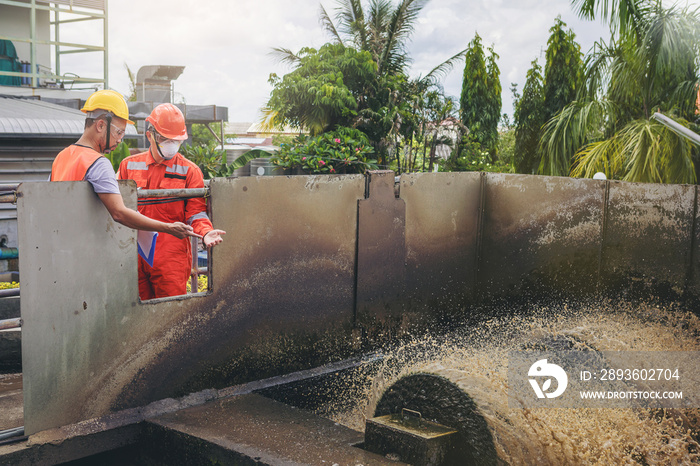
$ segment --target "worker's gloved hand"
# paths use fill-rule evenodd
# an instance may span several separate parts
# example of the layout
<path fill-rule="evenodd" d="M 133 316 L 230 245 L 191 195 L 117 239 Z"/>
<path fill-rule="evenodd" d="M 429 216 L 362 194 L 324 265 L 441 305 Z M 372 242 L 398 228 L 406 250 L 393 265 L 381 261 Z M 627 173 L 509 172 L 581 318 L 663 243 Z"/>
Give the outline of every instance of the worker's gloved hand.
<path fill-rule="evenodd" d="M 206 247 L 211 247 L 217 245 L 223 241 L 222 235 L 225 235 L 226 231 L 214 229 L 206 233 L 203 238 L 203 242 Z"/>
<path fill-rule="evenodd" d="M 200 238 L 202 237 L 194 232 L 192 227 L 183 223 L 179 222 L 175 222 L 168 225 L 171 227 L 169 233 L 174 236 L 181 239 L 190 236 Z"/>

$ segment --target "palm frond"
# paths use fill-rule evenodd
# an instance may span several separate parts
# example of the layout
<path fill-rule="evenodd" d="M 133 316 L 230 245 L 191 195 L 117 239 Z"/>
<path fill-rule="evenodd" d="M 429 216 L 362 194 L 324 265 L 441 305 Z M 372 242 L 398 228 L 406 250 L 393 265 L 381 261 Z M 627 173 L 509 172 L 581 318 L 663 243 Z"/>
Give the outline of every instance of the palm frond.
<path fill-rule="evenodd" d="M 588 144 L 580 149 L 576 154 L 574 164 L 571 172 L 571 176 L 578 177 L 592 178 L 595 173 L 603 171 L 608 179 L 613 179 L 616 174 L 620 173 L 621 166 L 620 159 L 614 156 L 620 152 L 618 139 L 613 138 Z"/>
<path fill-rule="evenodd" d="M 323 29 L 331 35 L 334 40 L 338 43 L 343 44 L 342 37 L 341 37 L 332 20 L 325 9 L 321 3 L 319 14 L 319 21 Z"/>
<path fill-rule="evenodd" d="M 429 0 L 402 0 L 392 13 L 387 30 L 386 38 L 382 55 L 378 64 L 380 71 L 391 69 L 399 69 L 407 64 L 407 57 L 402 48 L 407 40 L 413 32 L 415 21 L 419 13 Z"/>
<path fill-rule="evenodd" d="M 452 71 L 457 61 L 463 60 L 466 53 L 469 49 L 464 49 L 443 62 L 436 66 L 429 72 L 425 75 L 424 79 L 434 80 L 444 78 L 448 73 Z"/>
<path fill-rule="evenodd" d="M 592 20 L 597 18 L 608 24 L 614 36 L 618 33 L 622 36 L 634 35 L 638 33 L 644 16 L 652 9 L 660 6 L 662 0 L 572 0 L 572 5 L 575 12 L 583 19 Z"/>
<path fill-rule="evenodd" d="M 360 0 L 338 0 L 338 4 L 336 16 L 340 31 L 352 39 L 356 47 L 361 50 L 365 50 L 367 45 L 368 35 L 365 14 Z"/>
<path fill-rule="evenodd" d="M 595 100 L 591 101 L 576 101 L 569 104 L 543 126 L 538 151 L 541 156 L 539 174 L 565 176 L 569 174 L 574 155 L 586 144 L 600 138 L 603 134 L 606 116 L 614 112 L 614 103 L 607 101 Z"/>
<path fill-rule="evenodd" d="M 297 65 L 301 61 L 301 57 L 293 52 L 289 49 L 281 47 L 274 47 L 269 54 L 273 56 L 279 63 L 284 63 L 292 66 Z"/>

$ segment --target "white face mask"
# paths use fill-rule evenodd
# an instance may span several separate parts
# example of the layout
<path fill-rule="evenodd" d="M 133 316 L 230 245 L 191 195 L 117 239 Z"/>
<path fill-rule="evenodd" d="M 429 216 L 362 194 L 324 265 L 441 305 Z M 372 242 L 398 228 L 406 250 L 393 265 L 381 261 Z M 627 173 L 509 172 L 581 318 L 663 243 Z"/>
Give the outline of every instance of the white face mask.
<path fill-rule="evenodd" d="M 181 142 L 179 141 L 170 140 L 160 144 L 156 143 L 159 151 L 159 154 L 163 159 L 168 160 L 172 159 L 179 149 Z"/>

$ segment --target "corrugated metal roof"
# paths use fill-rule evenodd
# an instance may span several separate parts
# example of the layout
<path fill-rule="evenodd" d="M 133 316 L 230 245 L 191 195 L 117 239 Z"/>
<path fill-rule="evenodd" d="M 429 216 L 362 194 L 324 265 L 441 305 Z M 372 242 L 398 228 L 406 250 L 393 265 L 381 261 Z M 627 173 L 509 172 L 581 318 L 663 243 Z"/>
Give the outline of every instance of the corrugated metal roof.
<path fill-rule="evenodd" d="M 35 99 L 30 99 L 7 96 L 0 96 L 0 137 L 12 135 L 30 135 L 44 137 L 49 136 L 53 137 L 72 136 L 78 137 L 83 133 L 85 118 L 85 114 L 78 110 Z M 134 136 L 137 132 L 133 125 L 127 125 L 127 134 Z"/>
<path fill-rule="evenodd" d="M 237 135 L 246 134 L 248 130 L 252 124 L 251 122 L 227 122 L 225 128 L 225 134 L 233 134 Z"/>
<path fill-rule="evenodd" d="M 79 136 L 83 131 L 84 127 L 85 115 L 78 110 L 72 109 L 35 99 L 27 99 L 12 97 L 0 97 L 0 135 L 7 135 L 12 134 L 52 136 L 74 135 Z"/>

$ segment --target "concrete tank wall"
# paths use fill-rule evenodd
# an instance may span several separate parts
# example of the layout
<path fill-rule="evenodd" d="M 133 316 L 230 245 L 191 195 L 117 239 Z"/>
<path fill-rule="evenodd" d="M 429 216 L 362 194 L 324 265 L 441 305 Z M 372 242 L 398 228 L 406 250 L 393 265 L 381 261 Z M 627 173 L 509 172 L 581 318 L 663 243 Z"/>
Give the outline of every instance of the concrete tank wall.
<path fill-rule="evenodd" d="M 393 172 L 373 172 L 369 175 L 261 177 L 211 180 L 211 214 L 216 227 L 228 231 L 223 243 L 211 251 L 212 291 L 203 295 L 139 302 L 137 295 L 135 232 L 114 223 L 87 183 L 26 183 L 20 186 L 18 203 L 22 281 L 21 312 L 24 320 L 22 344 L 26 432 L 31 433 L 207 388 L 218 388 L 315 366 L 379 347 L 392 338 L 466 316 L 472 304 L 484 298 L 552 295 L 576 296 L 601 291 L 618 294 L 634 289 L 650 293 L 665 291 L 683 297 L 696 297 L 700 289 L 698 268 L 697 195 L 695 186 L 667 186 L 535 176 L 471 173 L 412 174 L 402 176 L 395 197 Z M 127 205 L 136 205 L 135 186 L 126 182 L 121 185 Z"/>

